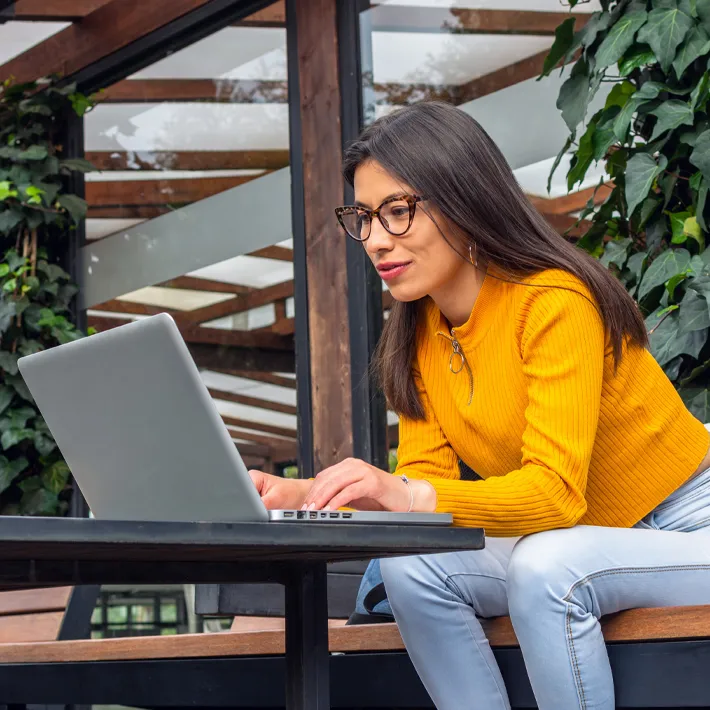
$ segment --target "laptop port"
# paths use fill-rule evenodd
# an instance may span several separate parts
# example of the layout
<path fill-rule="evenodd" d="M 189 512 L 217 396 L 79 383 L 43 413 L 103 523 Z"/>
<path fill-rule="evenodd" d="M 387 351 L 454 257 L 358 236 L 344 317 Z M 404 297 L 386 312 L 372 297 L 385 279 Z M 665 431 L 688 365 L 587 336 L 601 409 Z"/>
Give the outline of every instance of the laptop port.
<path fill-rule="evenodd" d="M 286 511 L 283 513 L 283 517 L 286 518 L 293 518 L 295 515 L 294 511 Z"/>
<path fill-rule="evenodd" d="M 352 513 L 343 513 L 342 516 L 344 519 L 348 519 L 352 518 Z"/>
<path fill-rule="evenodd" d="M 321 518 L 325 518 L 327 517 L 327 513 L 325 512 L 321 512 L 320 515 Z"/>
<path fill-rule="evenodd" d="M 341 515 L 337 512 L 331 512 L 329 515 L 330 518 L 339 518 L 340 516 Z"/>
<path fill-rule="evenodd" d="M 305 519 L 306 517 L 306 511 L 298 511 L 297 514 L 297 519 Z"/>
<path fill-rule="evenodd" d="M 319 514 L 315 511 L 313 511 L 309 513 L 310 520 L 311 519 L 317 519 L 318 515 Z"/>

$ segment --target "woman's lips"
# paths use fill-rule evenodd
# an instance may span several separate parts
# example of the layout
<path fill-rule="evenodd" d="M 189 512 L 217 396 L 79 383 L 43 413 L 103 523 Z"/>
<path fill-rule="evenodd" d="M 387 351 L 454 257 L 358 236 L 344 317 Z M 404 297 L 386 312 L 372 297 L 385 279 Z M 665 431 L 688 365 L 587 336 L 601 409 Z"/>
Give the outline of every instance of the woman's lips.
<path fill-rule="evenodd" d="M 377 269 L 379 274 L 383 280 L 388 281 L 393 279 L 401 275 L 411 264 L 411 262 L 395 265 L 391 267 L 378 267 Z"/>

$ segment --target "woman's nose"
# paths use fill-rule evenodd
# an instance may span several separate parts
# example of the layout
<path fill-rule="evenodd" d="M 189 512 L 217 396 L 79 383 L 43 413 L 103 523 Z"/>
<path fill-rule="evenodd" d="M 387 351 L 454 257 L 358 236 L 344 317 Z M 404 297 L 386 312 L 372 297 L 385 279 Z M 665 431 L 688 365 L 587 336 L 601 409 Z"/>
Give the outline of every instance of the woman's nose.
<path fill-rule="evenodd" d="M 393 245 L 393 236 L 384 228 L 379 219 L 375 219 L 372 224 L 369 238 L 365 243 L 365 248 L 370 254 L 374 254 L 382 250 L 390 250 Z"/>

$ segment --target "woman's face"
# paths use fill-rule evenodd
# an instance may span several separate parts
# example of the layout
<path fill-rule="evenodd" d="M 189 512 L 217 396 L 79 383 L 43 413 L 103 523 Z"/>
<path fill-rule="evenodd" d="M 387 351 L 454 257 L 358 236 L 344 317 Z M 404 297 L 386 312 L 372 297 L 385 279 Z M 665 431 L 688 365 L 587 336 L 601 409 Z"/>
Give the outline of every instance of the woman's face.
<path fill-rule="evenodd" d="M 428 295 L 434 295 L 456 281 L 462 269 L 471 268 L 469 262 L 456 253 L 444 238 L 431 217 L 422 208 L 422 204 L 442 228 L 446 229 L 444 219 L 432 205 L 425 201 L 417 203 L 413 220 L 409 229 L 402 236 L 394 236 L 385 229 L 379 219 L 373 218 L 369 238 L 363 245 L 369 257 L 396 300 L 406 302 L 416 300 Z M 356 169 L 354 180 L 355 205 L 375 210 L 389 197 L 416 194 L 412 187 L 399 181 L 375 161 L 368 161 Z M 454 239 L 447 234 L 447 238 L 454 244 Z"/>

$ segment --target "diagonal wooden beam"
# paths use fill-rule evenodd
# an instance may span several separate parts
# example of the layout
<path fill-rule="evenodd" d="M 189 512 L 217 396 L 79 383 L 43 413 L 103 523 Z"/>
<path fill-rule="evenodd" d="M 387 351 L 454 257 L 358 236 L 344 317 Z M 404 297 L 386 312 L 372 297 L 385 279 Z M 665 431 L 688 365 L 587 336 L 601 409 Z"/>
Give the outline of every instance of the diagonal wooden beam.
<path fill-rule="evenodd" d="M 545 50 L 536 54 L 472 80 L 459 86 L 456 92 L 456 104 L 462 104 L 477 99 L 529 79 L 540 76 L 548 50 Z"/>
<path fill-rule="evenodd" d="M 209 389 L 210 395 L 215 399 L 274 411 L 287 414 L 296 415 L 297 409 L 295 406 L 231 392 L 213 389 Z"/>
<path fill-rule="evenodd" d="M 226 425 L 236 427 L 261 431 L 283 437 L 295 439 L 297 436 L 297 430 L 266 424 L 249 420 L 222 415 L 222 419 Z"/>
<path fill-rule="evenodd" d="M 548 198 L 533 196 L 528 196 L 534 207 L 545 216 L 550 215 L 566 215 L 583 210 L 590 199 L 594 196 L 594 204 L 601 204 L 606 200 L 613 188 L 613 184 L 607 183 L 598 188 L 595 186 L 582 190 L 558 197 Z"/>
<path fill-rule="evenodd" d="M 289 165 L 289 150 L 246 150 L 244 151 L 157 151 L 151 152 L 87 151 L 85 158 L 101 171 L 120 170 L 191 170 L 204 171 L 225 169 L 238 170 L 246 169 L 277 170 Z"/>
<path fill-rule="evenodd" d="M 254 290 L 243 296 L 219 303 L 190 311 L 190 318 L 197 323 L 203 323 L 239 313 L 267 304 L 279 299 L 293 296 L 294 290 L 293 281 L 286 281 L 272 286 Z"/>
<path fill-rule="evenodd" d="M 55 74 L 69 76 L 146 36 L 175 20 L 207 4 L 211 0 L 128 0 L 111 0 L 88 13 L 80 22 L 66 28 L 0 66 L 0 81 L 13 76 L 16 82 L 20 83 Z"/>
<path fill-rule="evenodd" d="M 283 439 L 276 437 L 256 433 L 228 427 L 228 432 L 233 439 L 239 439 L 267 446 L 272 451 L 277 452 L 281 456 L 285 456 L 288 458 L 295 458 L 297 454 L 296 440 Z"/>
<path fill-rule="evenodd" d="M 248 293 L 254 290 L 250 287 L 217 281 L 195 277 L 185 276 L 181 276 L 156 285 L 171 288 L 234 294 L 239 295 Z"/>
<path fill-rule="evenodd" d="M 576 29 L 580 28 L 588 19 L 587 15 L 572 15 L 568 12 L 554 12 L 530 10 L 476 9 L 437 7 L 411 7 L 399 5 L 378 5 L 371 10 L 371 29 L 376 32 L 441 33 L 464 34 L 496 34 L 553 36 L 557 27 L 570 16 L 577 18 Z"/>
<path fill-rule="evenodd" d="M 187 178 L 147 180 L 93 181 L 86 183 L 86 200 L 91 207 L 164 205 L 169 204 L 183 204 L 192 203 L 244 184 L 261 175 L 243 176 Z"/>
<path fill-rule="evenodd" d="M 13 19 L 21 21 L 66 22 L 75 22 L 79 21 L 100 7 L 106 4 L 110 0 L 16 0 Z"/>
<path fill-rule="evenodd" d="M 190 324 L 178 323 L 179 329 L 184 340 L 188 343 L 233 347 L 254 348 L 289 351 L 293 350 L 293 338 L 267 332 L 230 330 L 197 326 Z M 107 316 L 96 315 L 91 312 L 88 317 L 88 325 L 101 332 L 130 323 L 133 320 Z"/>
<path fill-rule="evenodd" d="M 272 246 L 262 248 L 248 254 L 250 256 L 265 258 L 280 261 L 293 262 L 293 250 L 288 248 L 274 245 Z"/>
<path fill-rule="evenodd" d="M 131 79 L 120 81 L 101 92 L 99 99 L 101 103 L 143 103 L 166 102 L 207 102 L 238 104 L 254 104 L 258 103 L 279 104 L 288 103 L 288 87 L 285 81 L 222 79 Z"/>
<path fill-rule="evenodd" d="M 242 378 L 275 385 L 280 387 L 284 387 L 292 390 L 296 390 L 296 380 L 291 378 L 286 377 L 272 373 L 263 373 L 244 370 L 218 370 L 220 373 Z"/>

